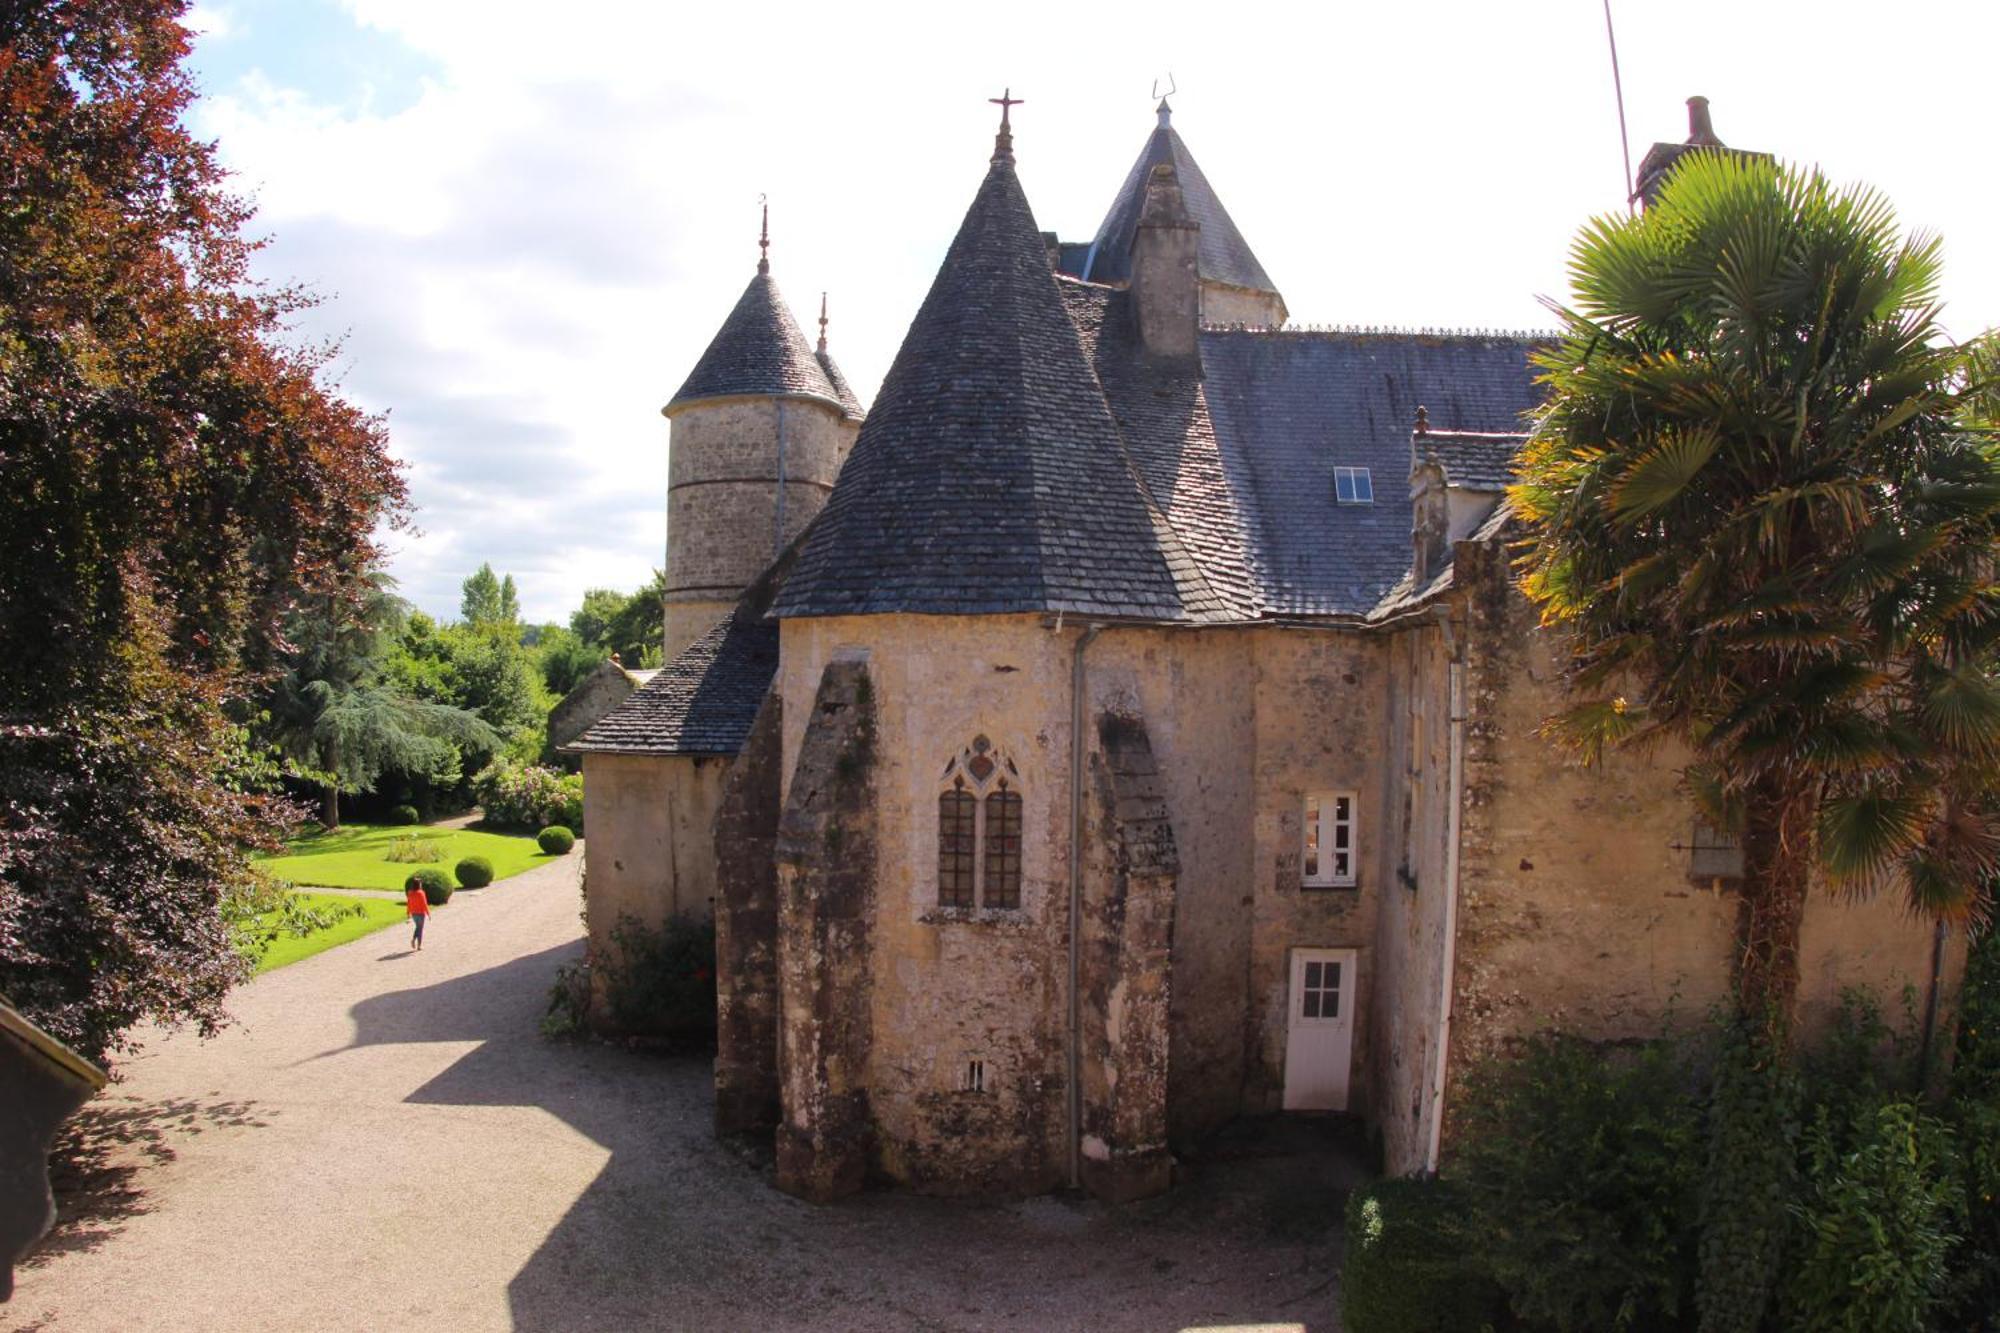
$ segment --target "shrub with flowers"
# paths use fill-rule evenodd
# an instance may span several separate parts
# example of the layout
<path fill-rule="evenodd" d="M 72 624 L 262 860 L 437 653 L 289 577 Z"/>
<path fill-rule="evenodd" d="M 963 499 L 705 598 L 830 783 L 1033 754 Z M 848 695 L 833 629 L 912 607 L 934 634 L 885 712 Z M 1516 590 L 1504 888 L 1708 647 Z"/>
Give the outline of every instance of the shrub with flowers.
<path fill-rule="evenodd" d="M 557 824 L 576 831 L 582 828 L 582 777 L 552 768 L 501 761 L 486 768 L 474 780 L 474 788 L 488 824 L 531 831 Z"/>

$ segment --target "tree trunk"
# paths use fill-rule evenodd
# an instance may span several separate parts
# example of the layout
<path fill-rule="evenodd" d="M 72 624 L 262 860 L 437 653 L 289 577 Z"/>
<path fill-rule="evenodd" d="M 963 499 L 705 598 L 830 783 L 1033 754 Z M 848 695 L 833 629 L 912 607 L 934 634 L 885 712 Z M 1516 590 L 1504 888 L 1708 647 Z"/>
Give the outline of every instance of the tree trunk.
<path fill-rule="evenodd" d="M 337 786 L 330 783 L 323 787 L 320 822 L 328 832 L 339 828 L 339 790 Z"/>
<path fill-rule="evenodd" d="M 1812 831 L 1817 803 L 1811 791 L 1767 779 L 1752 788 L 1747 804 L 1744 838 L 1744 876 L 1737 925 L 1737 984 L 1739 1005 L 1744 1018 L 1767 1026 L 1777 1049 L 1783 1049 L 1799 986 L 1798 950 L 1804 906 L 1812 869 Z"/>

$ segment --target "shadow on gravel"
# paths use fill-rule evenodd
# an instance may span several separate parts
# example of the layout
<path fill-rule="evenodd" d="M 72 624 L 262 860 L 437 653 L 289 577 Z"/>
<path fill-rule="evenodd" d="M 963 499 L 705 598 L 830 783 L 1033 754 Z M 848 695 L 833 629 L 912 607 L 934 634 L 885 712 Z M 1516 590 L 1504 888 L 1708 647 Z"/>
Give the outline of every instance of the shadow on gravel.
<path fill-rule="evenodd" d="M 142 1181 L 148 1168 L 175 1160 L 172 1139 L 198 1135 L 211 1127 L 263 1127 L 255 1102 L 191 1099 L 148 1102 L 120 1095 L 113 1087 L 83 1108 L 68 1122 L 51 1153 L 49 1174 L 57 1210 L 57 1223 L 22 1266 L 37 1267 L 60 1253 L 95 1250 L 116 1234 L 128 1218 L 152 1211 Z"/>
<path fill-rule="evenodd" d="M 809 1206 L 770 1187 L 767 1155 L 726 1146 L 711 1136 L 712 1076 L 707 1058 L 650 1056 L 611 1046 L 547 1041 L 538 1026 L 559 966 L 581 943 L 546 950 L 473 975 L 371 998 L 354 1006 L 355 1045 L 436 1041 L 481 1043 L 408 1098 L 424 1105 L 540 1107 L 603 1147 L 610 1158 L 508 1285 L 515 1327 L 552 1330 L 655 1325 L 857 1329 L 891 1327 L 1146 1330 L 1253 1323 L 1317 1330 L 1336 1328 L 1341 1215 L 1347 1190 L 1369 1173 L 1351 1131 L 1339 1121 L 1276 1118 L 1232 1124 L 1188 1156 L 1170 1195 L 1120 1208 L 1059 1196 L 1006 1201 L 938 1199 L 878 1190 L 829 1208 Z"/>

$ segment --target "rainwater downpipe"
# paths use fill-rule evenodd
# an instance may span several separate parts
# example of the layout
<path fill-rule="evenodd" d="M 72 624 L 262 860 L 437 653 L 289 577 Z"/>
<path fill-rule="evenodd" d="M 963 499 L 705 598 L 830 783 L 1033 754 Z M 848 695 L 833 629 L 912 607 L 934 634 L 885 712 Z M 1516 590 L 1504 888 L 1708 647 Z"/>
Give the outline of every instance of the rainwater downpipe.
<path fill-rule="evenodd" d="M 1454 1000 L 1457 924 L 1459 897 L 1461 818 L 1463 793 L 1464 731 L 1466 721 L 1463 660 L 1460 645 L 1456 642 L 1448 608 L 1439 608 L 1437 617 L 1448 660 L 1448 762 L 1445 891 L 1438 1030 L 1434 1059 L 1425 1168 L 1428 1175 L 1436 1176 L 1440 1164 L 1443 1116 Z"/>
<path fill-rule="evenodd" d="M 1070 1188 L 1082 1188 L 1081 1003 L 1080 984 L 1082 904 L 1081 897 L 1081 855 L 1083 835 L 1083 776 L 1085 752 L 1085 651 L 1103 627 L 1094 624 L 1086 627 L 1073 646 L 1071 680 L 1071 746 L 1069 776 L 1068 920 L 1066 1082 L 1066 1103 Z"/>
<path fill-rule="evenodd" d="M 776 401 L 776 473 L 777 481 L 772 552 L 771 558 L 775 561 L 782 553 L 784 548 L 784 523 L 786 492 L 786 404 L 782 398 Z"/>

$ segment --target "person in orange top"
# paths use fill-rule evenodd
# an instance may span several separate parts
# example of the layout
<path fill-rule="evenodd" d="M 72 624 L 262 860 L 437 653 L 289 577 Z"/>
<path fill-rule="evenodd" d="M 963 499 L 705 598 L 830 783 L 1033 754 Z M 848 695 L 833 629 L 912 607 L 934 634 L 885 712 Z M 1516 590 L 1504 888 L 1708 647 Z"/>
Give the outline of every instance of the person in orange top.
<path fill-rule="evenodd" d="M 406 882 L 406 910 L 413 923 L 412 948 L 418 952 L 422 949 L 425 924 L 431 908 L 427 896 L 418 878 L 413 875 Z"/>

